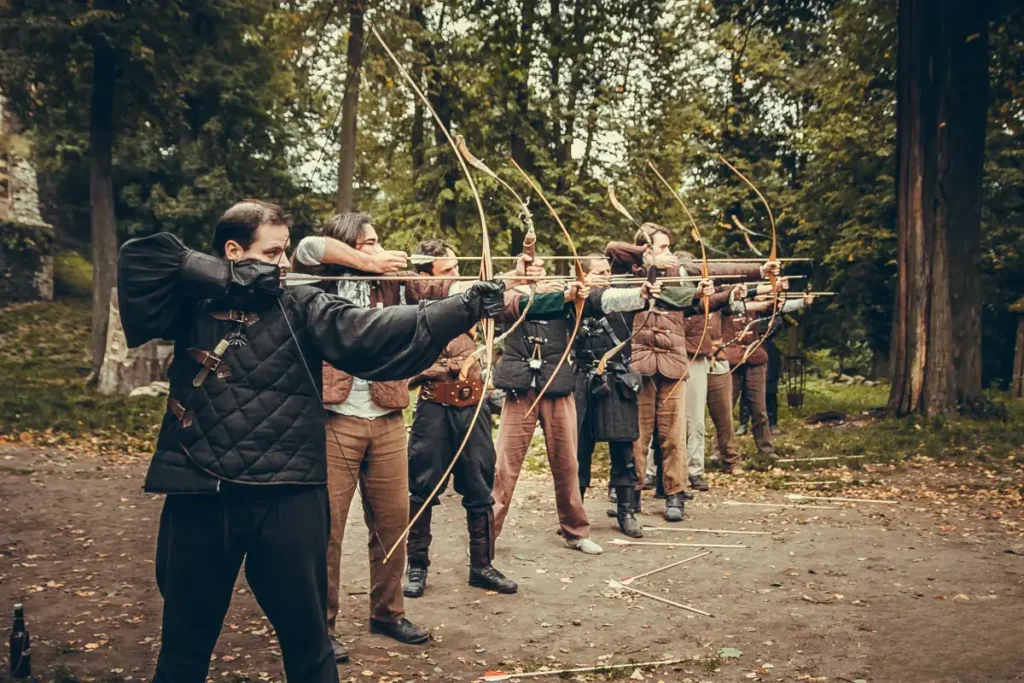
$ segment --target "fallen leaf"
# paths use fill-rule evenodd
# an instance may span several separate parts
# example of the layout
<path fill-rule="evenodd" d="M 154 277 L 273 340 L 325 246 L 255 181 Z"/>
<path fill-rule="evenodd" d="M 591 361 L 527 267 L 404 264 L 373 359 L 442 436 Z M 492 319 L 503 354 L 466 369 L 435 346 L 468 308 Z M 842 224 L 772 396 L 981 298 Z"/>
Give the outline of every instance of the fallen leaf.
<path fill-rule="evenodd" d="M 739 650 L 735 648 L 729 647 L 723 647 L 718 650 L 718 656 L 724 659 L 733 658 L 737 658 L 741 657 L 743 653 Z"/>

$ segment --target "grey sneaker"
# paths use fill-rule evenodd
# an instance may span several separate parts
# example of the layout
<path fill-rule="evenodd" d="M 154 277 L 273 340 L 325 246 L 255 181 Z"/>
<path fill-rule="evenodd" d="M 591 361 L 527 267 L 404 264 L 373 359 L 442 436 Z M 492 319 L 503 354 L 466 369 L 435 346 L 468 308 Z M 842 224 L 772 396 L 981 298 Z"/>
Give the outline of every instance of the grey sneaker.
<path fill-rule="evenodd" d="M 590 555 L 598 555 L 603 553 L 602 547 L 588 538 L 582 538 L 578 539 L 566 539 L 565 542 L 566 547 L 577 550 Z"/>

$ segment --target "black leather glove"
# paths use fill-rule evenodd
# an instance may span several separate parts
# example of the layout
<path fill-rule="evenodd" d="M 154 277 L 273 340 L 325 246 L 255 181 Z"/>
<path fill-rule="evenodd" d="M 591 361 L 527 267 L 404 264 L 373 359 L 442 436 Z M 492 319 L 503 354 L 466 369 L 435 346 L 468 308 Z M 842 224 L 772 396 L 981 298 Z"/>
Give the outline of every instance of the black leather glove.
<path fill-rule="evenodd" d="M 461 299 L 463 304 L 470 313 L 478 319 L 489 318 L 494 318 L 500 315 L 504 309 L 504 297 L 505 285 L 504 281 L 492 280 L 478 282 L 474 284 L 462 294 Z"/>
<path fill-rule="evenodd" d="M 280 269 L 278 265 L 255 260 L 245 260 L 231 263 L 229 281 L 229 295 L 237 297 L 245 297 L 253 294 L 280 297 L 284 292 L 282 284 Z"/>

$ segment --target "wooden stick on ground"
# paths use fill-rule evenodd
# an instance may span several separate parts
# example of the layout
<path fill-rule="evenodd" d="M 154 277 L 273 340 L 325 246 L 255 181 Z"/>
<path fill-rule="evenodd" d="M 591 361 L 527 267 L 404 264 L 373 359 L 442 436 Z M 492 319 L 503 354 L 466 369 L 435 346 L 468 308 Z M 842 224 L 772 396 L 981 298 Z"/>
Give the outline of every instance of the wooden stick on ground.
<path fill-rule="evenodd" d="M 809 486 L 816 485 L 828 485 L 842 483 L 841 480 L 822 480 L 820 481 L 795 481 L 783 482 L 783 486 L 794 486 L 805 485 Z"/>
<path fill-rule="evenodd" d="M 829 461 L 852 459 L 860 459 L 868 456 L 863 455 L 849 455 L 845 456 L 828 456 L 804 458 L 793 458 L 779 459 L 774 461 L 774 464 L 778 464 L 804 462 Z"/>
<path fill-rule="evenodd" d="M 887 504 L 894 505 L 899 503 L 899 501 L 889 500 L 868 499 L 837 497 L 811 496 L 797 494 L 787 494 L 787 498 L 791 500 L 800 500 L 823 501 L 837 502 L 860 503 L 866 503 Z"/>
<path fill-rule="evenodd" d="M 623 579 L 620 583 L 624 585 L 628 585 L 634 581 L 675 567 L 703 557 L 712 554 L 711 550 L 703 553 L 678 561 L 669 564 L 634 576 Z"/>
<path fill-rule="evenodd" d="M 611 587 L 628 591 L 668 605 L 696 613 L 704 616 L 713 617 L 712 614 L 685 604 L 679 603 L 620 583 L 609 579 L 608 583 Z"/>
<path fill-rule="evenodd" d="M 771 535 L 773 532 L 759 531 L 733 530 L 726 530 L 699 528 L 686 528 L 670 526 L 643 526 L 643 530 L 658 531 L 683 532 L 711 533 L 718 534 L 756 535 Z"/>
<path fill-rule="evenodd" d="M 586 673 L 592 673 L 629 668 L 639 668 L 665 666 L 684 663 L 691 661 L 690 659 L 671 659 L 636 663 L 598 665 L 589 667 L 583 667 L 507 674 L 499 672 L 489 672 L 480 679 L 486 683 L 494 683 L 511 680 L 547 676 L 562 676 L 567 674 Z"/>
<path fill-rule="evenodd" d="M 838 506 L 825 506 L 803 505 L 788 503 L 761 503 L 751 502 L 729 501 L 724 501 L 721 505 L 732 506 L 748 506 L 778 508 L 801 509 L 823 509 L 832 510 L 843 509 Z"/>
<path fill-rule="evenodd" d="M 749 548 L 749 546 L 743 545 L 716 544 L 700 543 L 676 543 L 658 542 L 630 541 L 622 539 L 612 539 L 609 543 L 613 545 L 638 546 L 682 547 L 717 548 Z"/>

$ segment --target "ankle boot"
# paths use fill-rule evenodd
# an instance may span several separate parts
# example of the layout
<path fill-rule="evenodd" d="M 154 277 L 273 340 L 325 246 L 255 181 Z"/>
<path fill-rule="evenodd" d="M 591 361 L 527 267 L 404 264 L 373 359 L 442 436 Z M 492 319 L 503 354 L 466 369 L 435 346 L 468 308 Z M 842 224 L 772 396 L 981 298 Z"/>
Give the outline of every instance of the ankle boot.
<path fill-rule="evenodd" d="M 677 493 L 666 496 L 666 506 L 664 515 L 665 521 L 674 522 L 684 521 L 684 500 L 681 494 Z"/>
<path fill-rule="evenodd" d="M 407 580 L 403 589 L 403 593 L 406 597 L 413 598 L 421 597 L 425 591 L 429 562 L 429 547 L 432 539 L 431 530 L 431 523 L 433 506 L 428 506 L 422 513 L 410 530 L 407 540 L 407 559 L 408 563 Z M 420 507 L 414 504 L 410 510 L 410 519 L 414 518 Z"/>
<path fill-rule="evenodd" d="M 643 536 L 641 528 L 634 515 L 634 497 L 639 499 L 639 492 L 634 491 L 633 486 L 622 486 L 617 488 L 617 496 L 618 500 L 617 509 L 617 519 L 620 530 L 627 536 L 634 538 L 642 538 Z"/>
<path fill-rule="evenodd" d="M 630 504 L 632 507 L 633 514 L 641 514 L 641 491 L 633 489 L 633 493 L 631 495 Z M 607 517 L 617 518 L 619 514 L 617 502 L 616 507 L 607 509 Z M 616 487 L 610 490 L 616 493 L 616 502 L 621 500 L 618 496 L 618 491 L 623 487 Z"/>
<path fill-rule="evenodd" d="M 403 588 L 403 595 L 408 598 L 416 598 L 420 597 L 424 594 L 426 586 L 428 571 L 426 566 L 409 563 L 407 571 L 407 578 Z"/>
<path fill-rule="evenodd" d="M 518 587 L 515 582 L 507 578 L 491 564 L 493 559 L 494 545 L 493 510 L 489 507 L 486 511 L 476 510 L 467 510 L 467 522 L 470 544 L 470 562 L 469 585 L 504 594 L 517 593 Z"/>

